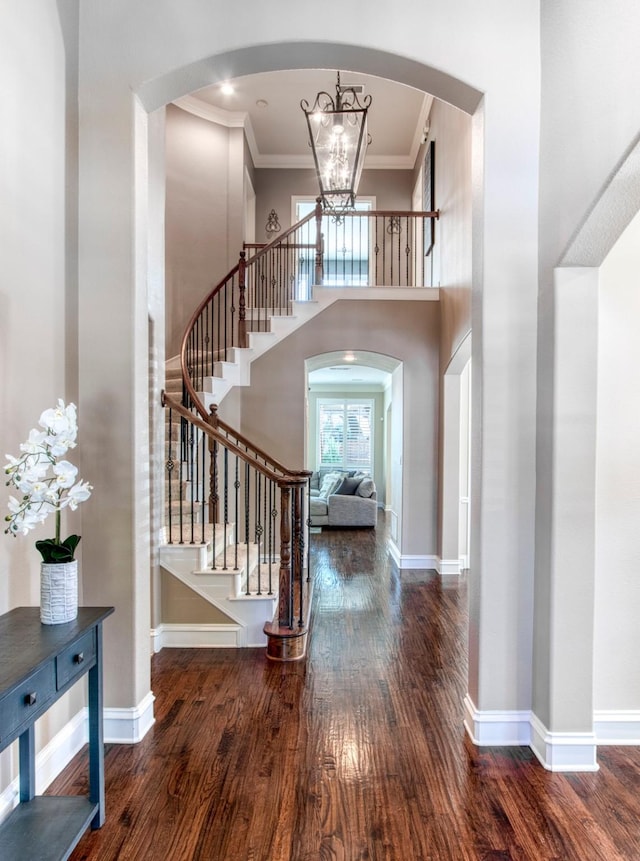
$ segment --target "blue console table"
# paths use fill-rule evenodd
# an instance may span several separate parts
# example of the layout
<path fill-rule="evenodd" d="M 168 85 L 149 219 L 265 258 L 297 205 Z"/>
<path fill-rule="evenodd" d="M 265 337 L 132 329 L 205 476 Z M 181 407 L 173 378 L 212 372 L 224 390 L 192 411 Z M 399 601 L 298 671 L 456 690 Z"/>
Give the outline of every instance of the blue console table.
<path fill-rule="evenodd" d="M 80 607 L 75 621 L 53 626 L 41 624 L 38 607 L 23 607 L 0 616 L 0 751 L 19 738 L 20 802 L 0 826 L 0 860 L 5 861 L 66 861 L 89 824 L 94 829 L 101 827 L 105 818 L 104 784 L 102 661 L 102 621 L 113 612 L 113 608 Z M 35 796 L 35 759 L 34 722 L 85 674 L 88 674 L 89 732 L 89 796 Z"/>

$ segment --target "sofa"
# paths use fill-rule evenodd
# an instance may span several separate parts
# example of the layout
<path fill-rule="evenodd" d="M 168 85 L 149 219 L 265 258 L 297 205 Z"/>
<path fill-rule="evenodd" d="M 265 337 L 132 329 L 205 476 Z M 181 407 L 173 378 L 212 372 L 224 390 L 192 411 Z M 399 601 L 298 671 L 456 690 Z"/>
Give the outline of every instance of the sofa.
<path fill-rule="evenodd" d="M 311 479 L 309 506 L 311 526 L 362 527 L 375 527 L 377 520 L 377 497 L 375 484 L 371 476 L 354 471 L 335 471 L 325 468 L 313 473 Z"/>

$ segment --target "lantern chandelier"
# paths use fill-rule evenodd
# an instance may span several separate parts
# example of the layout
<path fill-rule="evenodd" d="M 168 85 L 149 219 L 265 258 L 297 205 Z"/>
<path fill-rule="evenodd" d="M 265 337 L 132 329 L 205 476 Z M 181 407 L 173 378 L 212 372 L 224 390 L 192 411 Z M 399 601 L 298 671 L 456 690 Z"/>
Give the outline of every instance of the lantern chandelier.
<path fill-rule="evenodd" d="M 367 113 L 372 100 L 370 95 L 365 96 L 361 103 L 354 87 L 341 85 L 338 71 L 335 98 L 325 91 L 318 92 L 312 109 L 305 99 L 300 104 L 307 121 L 310 145 L 312 149 L 323 208 L 336 214 L 354 208 L 356 195 L 367 147 L 370 141 L 367 131 Z"/>

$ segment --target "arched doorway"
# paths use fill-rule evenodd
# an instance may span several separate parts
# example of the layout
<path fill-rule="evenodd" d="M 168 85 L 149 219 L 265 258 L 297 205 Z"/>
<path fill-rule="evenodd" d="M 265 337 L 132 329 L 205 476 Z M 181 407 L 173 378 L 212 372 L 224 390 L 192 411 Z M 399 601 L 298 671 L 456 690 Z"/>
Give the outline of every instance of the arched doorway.
<path fill-rule="evenodd" d="M 402 524 L 402 490 L 403 482 L 402 465 L 403 431 L 402 362 L 393 357 L 362 350 L 349 350 L 310 356 L 305 362 L 307 401 L 305 438 L 306 442 L 305 467 L 316 470 L 321 464 L 320 437 L 320 412 L 325 404 L 331 401 L 353 404 L 366 404 L 371 416 L 370 463 L 365 467 L 375 480 L 379 505 L 387 511 L 391 541 L 399 546 Z"/>
<path fill-rule="evenodd" d="M 403 526 L 403 491 L 402 472 L 403 458 L 400 454 L 396 463 L 396 474 L 391 478 L 390 485 L 396 498 L 391 507 L 392 536 L 395 535 L 400 549 L 402 544 L 401 538 Z M 435 543 L 428 553 L 415 553 L 403 554 L 401 549 L 397 550 L 395 557 L 401 567 L 420 567 L 427 568 L 435 566 L 437 558 Z M 348 67 L 357 68 L 360 64 L 353 62 L 353 58 L 340 58 L 336 55 L 337 66 L 344 65 L 340 60 L 344 59 Z M 483 133 L 482 113 L 475 123 L 474 134 L 481 137 Z M 369 67 L 367 62 L 372 62 L 376 65 L 376 59 L 373 55 L 359 67 L 365 72 Z M 152 96 L 152 92 L 143 87 L 140 93 L 145 101 Z M 413 506 L 409 506 L 409 510 L 414 519 L 420 517 L 419 511 Z M 269 63 L 265 63 L 265 70 L 281 67 L 278 65 L 273 66 Z M 474 101 L 478 94 L 472 95 L 469 91 L 465 96 Z M 227 68 L 225 77 L 233 77 L 234 73 Z M 305 62 L 300 64 L 300 68 L 307 68 L 312 64 Z M 413 76 L 415 69 L 406 76 L 412 80 L 416 80 Z M 442 80 L 438 88 L 442 92 L 446 91 L 446 86 L 442 89 Z M 466 250 L 470 257 L 470 244 Z M 425 71 L 425 81 L 430 77 Z M 435 478 L 432 485 L 435 493 Z M 434 450 L 434 457 L 437 461 L 437 456 Z M 384 63 L 377 68 L 383 68 Z M 393 441 L 391 447 L 392 451 L 394 447 Z M 480 274 L 477 279 L 481 281 Z M 314 56 L 312 51 L 309 56 Z M 239 58 L 234 57 L 234 61 Z"/>

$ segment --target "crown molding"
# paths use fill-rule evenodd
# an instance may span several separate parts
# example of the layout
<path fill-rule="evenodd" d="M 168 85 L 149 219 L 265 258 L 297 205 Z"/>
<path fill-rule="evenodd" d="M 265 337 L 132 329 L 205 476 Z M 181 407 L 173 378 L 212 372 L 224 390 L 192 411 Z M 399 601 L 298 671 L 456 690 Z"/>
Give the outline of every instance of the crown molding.
<path fill-rule="evenodd" d="M 255 166 L 259 168 L 258 162 L 261 158 L 258 148 L 253 127 L 248 113 L 239 111 L 227 111 L 205 102 L 190 94 L 174 101 L 174 105 L 200 118 L 228 128 L 243 128 L 246 136 L 248 146 Z"/>
<path fill-rule="evenodd" d="M 174 105 L 202 119 L 230 128 L 243 128 L 255 168 L 264 169 L 315 169 L 312 153 L 301 155 L 263 155 L 259 151 L 253 127 L 248 112 L 228 111 L 212 105 L 191 94 L 173 101 Z M 422 131 L 434 98 L 426 93 L 420 115 L 422 119 L 416 128 L 410 154 L 403 156 L 367 156 L 365 170 L 413 170 L 421 142 Z"/>
<path fill-rule="evenodd" d="M 229 128 L 244 127 L 249 120 L 249 116 L 246 112 L 236 111 L 228 111 L 217 107 L 201 100 L 194 96 L 190 95 L 175 100 L 173 104 L 186 111 L 199 117 Z"/>

